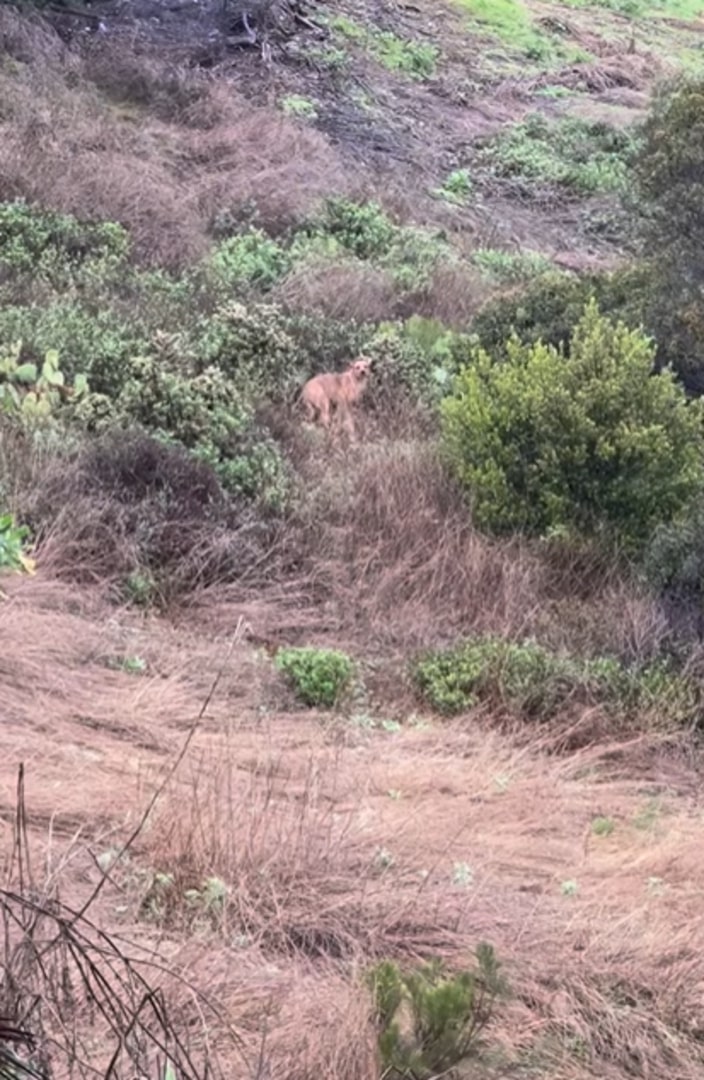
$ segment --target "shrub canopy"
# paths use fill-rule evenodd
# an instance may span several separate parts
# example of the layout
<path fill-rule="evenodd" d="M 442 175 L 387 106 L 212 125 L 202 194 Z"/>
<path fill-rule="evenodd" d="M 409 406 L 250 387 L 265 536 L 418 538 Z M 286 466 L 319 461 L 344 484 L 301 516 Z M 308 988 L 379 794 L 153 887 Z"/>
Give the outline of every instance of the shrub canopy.
<path fill-rule="evenodd" d="M 608 535 L 629 549 L 641 547 L 657 524 L 672 520 L 702 485 L 702 444 L 701 411 L 698 403 L 689 403 L 669 370 L 653 375 L 653 346 L 643 334 L 607 320 L 592 300 L 574 330 L 569 358 L 560 350 L 545 344 L 522 345 L 515 337 L 506 346 L 506 361 L 497 363 L 479 348 L 455 380 L 454 391 L 442 404 L 444 450 L 454 472 L 471 497 L 476 524 L 493 531 L 523 530 L 540 535 L 556 530 Z"/>

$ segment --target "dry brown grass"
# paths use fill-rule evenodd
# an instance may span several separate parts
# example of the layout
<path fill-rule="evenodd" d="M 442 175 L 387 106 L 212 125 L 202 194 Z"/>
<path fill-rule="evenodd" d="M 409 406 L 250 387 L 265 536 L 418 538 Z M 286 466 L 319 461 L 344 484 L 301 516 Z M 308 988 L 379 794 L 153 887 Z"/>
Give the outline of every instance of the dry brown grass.
<path fill-rule="evenodd" d="M 412 431 L 422 422 L 406 411 L 391 439 L 379 434 L 376 419 L 368 417 L 362 443 L 344 456 L 296 451 L 308 493 L 299 528 L 290 541 L 301 548 L 303 565 L 318 595 L 333 601 L 343 626 L 388 648 L 416 649 L 453 640 L 459 635 L 491 632 L 514 638 L 536 634 L 556 647 L 589 654 L 614 653 L 630 659 L 650 658 L 660 650 L 668 629 L 655 601 L 627 581 L 611 561 L 589 550 L 572 551 L 515 540 L 494 540 L 474 530 L 468 507 L 440 461 L 435 442 Z M 392 419 L 384 415 L 383 423 L 387 432 Z"/>
<path fill-rule="evenodd" d="M 291 311 L 311 315 L 322 315 L 342 321 L 351 320 L 360 323 L 382 321 L 393 314 L 398 291 L 389 273 L 353 261 L 309 260 L 296 265 L 274 292 L 272 298 Z"/>
<path fill-rule="evenodd" d="M 73 455 L 39 461 L 24 479 L 21 500 L 23 519 L 31 522 L 43 565 L 65 580 L 92 583 L 112 588 L 117 596 L 129 596 L 129 578 L 136 574 L 147 582 L 152 601 L 169 604 L 200 587 L 245 578 L 260 568 L 275 545 L 276 527 L 251 508 L 226 499 L 211 469 L 182 450 L 170 448 L 139 432 L 115 432 L 81 446 Z"/>
<path fill-rule="evenodd" d="M 232 86 L 214 84 L 148 56 L 135 57 L 127 47 L 113 42 L 108 49 L 91 48 L 85 55 L 67 50 L 53 30 L 39 20 L 28 20 L 6 7 L 0 8 L 0 32 L 11 59 L 0 74 L 0 198 L 23 197 L 85 219 L 116 220 L 130 229 L 137 257 L 151 264 L 176 267 L 198 258 L 207 248 L 209 231 L 215 215 L 227 213 L 237 217 L 245 207 L 256 207 L 264 224 L 280 228 L 310 210 L 324 195 L 346 190 L 346 175 L 326 139 L 285 119 L 273 109 L 252 107 Z"/>
<path fill-rule="evenodd" d="M 243 643 L 226 646 L 240 618 L 255 618 L 255 609 L 217 596 L 179 627 L 114 610 L 109 620 L 99 598 L 40 577 L 4 579 L 1 682 L 6 753 L 0 762 L 1 830 L 10 849 L 17 761 L 26 762 L 26 800 L 32 849 L 75 904 L 100 879 L 94 856 L 120 840 L 139 818 L 146 800 L 175 755 L 217 672 L 223 675 L 190 751 L 121 871 L 114 871 L 99 904 L 100 926 L 117 931 L 133 950 L 158 946 L 164 969 L 158 979 L 176 1016 L 189 1023 L 194 1001 L 167 973 L 171 967 L 216 1000 L 221 1018 L 236 1029 L 248 1064 L 217 1021 L 209 1021 L 209 1038 L 232 1075 L 374 1080 L 379 1076 L 362 973 L 373 959 L 389 954 L 412 964 L 418 956 L 443 955 L 453 968 L 466 966 L 479 939 L 493 942 L 514 994 L 499 1006 L 488 1034 L 496 1069 L 532 1069 L 563 1079 L 669 1075 L 696 1080 L 704 1064 L 697 1023 L 704 980 L 704 928 L 697 762 L 652 739 L 595 747 L 566 759 L 551 758 L 474 724 L 430 724 L 393 731 L 357 726 L 352 717 L 326 724 L 312 713 L 271 712 L 271 662 Z M 229 890 L 222 910 L 186 902 L 182 892 L 216 875 Z M 148 875 L 155 870 L 174 873 L 174 885 L 155 927 Z M 145 677 L 105 668 L 105 657 L 127 651 L 144 655 L 150 663 Z M 296 610 L 259 605 L 261 630 L 295 624 Z M 614 831 L 602 836 L 592 826 L 597 817 L 610 819 Z M 121 732 L 109 728 L 119 708 Z M 134 720 L 151 740 L 141 744 Z"/>

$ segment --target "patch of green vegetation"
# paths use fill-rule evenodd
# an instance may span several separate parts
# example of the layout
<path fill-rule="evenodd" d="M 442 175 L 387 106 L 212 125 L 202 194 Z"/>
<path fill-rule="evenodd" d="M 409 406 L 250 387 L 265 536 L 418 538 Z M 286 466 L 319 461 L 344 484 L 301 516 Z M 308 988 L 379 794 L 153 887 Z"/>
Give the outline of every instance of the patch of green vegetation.
<path fill-rule="evenodd" d="M 659 16 L 668 17 L 673 17 L 685 20 L 698 18 L 704 11 L 704 5 L 701 0 L 562 0 L 566 5 L 581 8 L 603 8 L 620 14 L 634 17 L 655 18 Z"/>
<path fill-rule="evenodd" d="M 34 425 L 52 418 L 70 396 L 76 402 L 89 391 L 85 375 L 77 375 L 73 386 L 69 387 L 59 366 L 59 354 L 54 350 L 48 350 L 40 365 L 22 360 L 22 342 L 18 341 L 0 353 L 0 412 L 24 424 Z"/>
<path fill-rule="evenodd" d="M 317 109 L 315 103 L 309 99 L 300 95 L 293 94 L 285 97 L 280 102 L 283 112 L 287 115 L 312 120 L 317 117 Z"/>
<path fill-rule="evenodd" d="M 376 202 L 357 203 L 344 199 L 329 199 L 320 213 L 303 227 L 293 241 L 290 252 L 293 261 L 299 261 L 311 255 L 339 258 L 341 251 L 388 271 L 399 287 L 411 291 L 423 287 L 433 269 L 440 261 L 451 258 L 451 251 L 444 235 L 420 228 L 396 225 Z"/>
<path fill-rule="evenodd" d="M 615 128 L 603 122 L 590 122 L 577 118 L 567 118 L 553 123 L 541 114 L 534 114 L 488 141 L 480 151 L 479 160 L 497 177 L 519 183 L 526 197 L 540 197 L 544 188 L 581 195 L 622 190 L 625 186 L 629 165 L 637 146 L 636 137 L 630 132 Z"/>
<path fill-rule="evenodd" d="M 460 1063 L 480 1057 L 482 1033 L 492 1017 L 496 1000 L 508 991 L 492 946 L 482 942 L 476 949 L 477 969 L 454 973 L 447 972 L 440 961 L 434 961 L 413 971 L 403 971 L 392 961 L 382 961 L 369 972 L 368 981 L 372 990 L 378 1030 L 378 1043 L 383 1075 L 429 1080 L 440 1075 L 450 1075 Z"/>
<path fill-rule="evenodd" d="M 554 270 L 532 282 L 522 291 L 499 297 L 485 305 L 472 322 L 472 330 L 482 348 L 496 360 L 505 359 L 507 342 L 515 334 L 523 345 L 535 344 L 539 341 L 563 349 L 568 356 L 572 336 L 588 302 L 595 298 L 602 313 L 625 322 L 633 330 L 643 324 L 643 313 L 648 283 L 648 272 L 637 265 L 614 272 L 575 276 Z"/>
<path fill-rule="evenodd" d="M 561 84 L 549 84 L 539 88 L 534 92 L 536 96 L 552 99 L 557 99 L 574 96 L 575 91 Z"/>
<path fill-rule="evenodd" d="M 451 172 L 440 187 L 434 190 L 434 194 L 448 202 L 461 205 L 467 202 L 473 194 L 474 187 L 470 172 L 467 168 L 460 168 Z"/>
<path fill-rule="evenodd" d="M 529 281 L 550 271 L 552 264 L 547 257 L 538 252 L 529 251 L 513 253 L 496 249 L 480 248 L 472 252 L 471 261 L 481 272 L 486 281 L 496 284 L 511 284 Z"/>
<path fill-rule="evenodd" d="M 701 720 L 701 699 L 695 683 L 662 662 L 630 667 L 611 657 L 588 659 L 558 654 L 532 641 L 518 643 L 491 636 L 472 638 L 451 649 L 428 653 L 417 660 L 411 668 L 414 682 L 427 703 L 443 715 L 456 715 L 484 702 L 509 708 L 522 718 L 540 721 L 550 719 L 570 700 L 600 705 L 616 717 L 640 719 L 646 712 L 655 713 L 658 722 L 685 724 Z"/>
<path fill-rule="evenodd" d="M 592 820 L 591 829 L 595 836 L 602 837 L 609 837 L 614 831 L 616 826 L 613 818 L 604 816 L 597 816 Z"/>
<path fill-rule="evenodd" d="M 472 20 L 509 44 L 522 49 L 530 47 L 543 38 L 542 34 L 535 30 L 530 12 L 523 0 L 455 0 L 469 14 Z"/>
<path fill-rule="evenodd" d="M 370 38 L 369 45 L 370 50 L 380 64 L 389 70 L 404 73 L 416 79 L 427 79 L 434 75 L 439 55 L 438 47 L 428 42 L 409 41 L 398 37 L 390 32 L 377 32 Z"/>
<path fill-rule="evenodd" d="M 523 345 L 515 338 L 507 343 L 504 362 L 498 365 L 485 351 L 476 349 L 456 379 L 452 395 L 442 402 L 444 444 L 448 462 L 472 502 L 473 521 L 480 527 L 499 532 L 518 530 L 540 535 L 591 536 L 619 544 L 625 551 L 640 552 L 657 526 L 674 520 L 703 487 L 701 403 L 690 403 L 670 372 L 653 375 L 654 347 L 643 333 L 609 321 L 591 301 L 572 335 L 569 364 L 560 350 L 546 344 Z"/>
<path fill-rule="evenodd" d="M 431 43 L 404 39 L 391 32 L 368 28 L 345 15 L 337 15 L 328 20 L 330 27 L 346 39 L 362 46 L 384 67 L 388 70 L 406 74 L 415 79 L 429 79 L 435 72 L 439 55 L 438 47 Z"/>
<path fill-rule="evenodd" d="M 368 32 L 364 26 L 348 16 L 344 15 L 337 15 L 329 19 L 329 24 L 331 28 L 349 40 L 362 43 L 366 41 Z"/>
<path fill-rule="evenodd" d="M 221 284 L 226 288 L 236 290 L 243 285 L 249 285 L 263 290 L 276 283 L 290 267 L 290 261 L 284 249 L 259 229 L 251 229 L 247 232 L 233 236 L 223 241 L 216 246 L 210 258 L 210 266 Z"/>
<path fill-rule="evenodd" d="M 11 514 L 1 514 L 0 519 L 0 573 L 4 571 L 18 572 L 27 571 L 31 572 L 34 567 L 33 560 L 26 554 L 26 547 L 29 539 L 30 531 L 27 526 L 18 525 Z"/>
<path fill-rule="evenodd" d="M 354 673 L 354 664 L 350 657 L 340 650 L 322 649 L 311 647 L 293 647 L 280 650 L 276 655 L 275 666 L 287 676 L 297 695 L 304 704 L 314 707 L 331 708 L 337 705 L 350 684 Z"/>
<path fill-rule="evenodd" d="M 128 253 L 129 239 L 127 232 L 119 225 L 112 223 L 86 224 L 71 216 L 48 210 L 39 211 L 22 200 L 0 203 L 0 272 L 16 274 L 27 273 L 59 283 L 66 283 L 72 280 L 77 271 L 89 264 L 98 264 L 104 268 L 106 263 L 122 261 Z"/>

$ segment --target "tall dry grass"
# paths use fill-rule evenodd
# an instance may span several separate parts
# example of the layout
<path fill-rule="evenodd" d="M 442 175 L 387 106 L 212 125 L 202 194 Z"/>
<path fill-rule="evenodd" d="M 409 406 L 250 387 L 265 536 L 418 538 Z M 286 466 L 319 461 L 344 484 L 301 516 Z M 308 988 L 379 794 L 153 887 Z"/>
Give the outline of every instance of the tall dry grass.
<path fill-rule="evenodd" d="M 291 531 L 291 543 L 316 595 L 331 600 L 344 626 L 392 649 L 410 650 L 436 645 L 475 633 L 495 633 L 514 639 L 535 634 L 555 647 L 588 654 L 615 653 L 625 659 L 646 659 L 658 654 L 669 631 L 658 603 L 636 585 L 618 564 L 596 552 L 532 544 L 520 539 L 493 539 L 473 529 L 470 508 L 444 467 L 434 438 L 417 433 L 423 419 L 407 412 L 397 418 L 398 430 L 389 438 L 380 433 L 379 426 L 389 427 L 390 418 L 369 418 L 360 445 L 331 452 L 299 443 L 292 449 L 302 474 L 305 493 L 297 527 Z"/>

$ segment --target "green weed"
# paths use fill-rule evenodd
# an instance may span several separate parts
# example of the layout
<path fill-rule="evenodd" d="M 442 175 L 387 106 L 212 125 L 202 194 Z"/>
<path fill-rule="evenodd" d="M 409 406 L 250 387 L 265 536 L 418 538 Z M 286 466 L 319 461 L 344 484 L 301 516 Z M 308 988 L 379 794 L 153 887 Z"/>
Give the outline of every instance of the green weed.
<path fill-rule="evenodd" d="M 613 819 L 609 817 L 600 816 L 593 819 L 591 827 L 594 835 L 601 837 L 608 837 L 615 831 L 615 823 Z"/>
<path fill-rule="evenodd" d="M 218 244 L 210 258 L 210 265 L 219 282 L 227 289 L 236 290 L 244 284 L 264 290 L 276 283 L 289 268 L 289 261 L 286 253 L 281 246 L 258 229 L 252 229 L 244 233 L 230 237 Z"/>
<path fill-rule="evenodd" d="M 30 532 L 28 526 L 20 526 L 15 523 L 14 517 L 10 514 L 2 514 L 0 518 L 0 571 L 27 572 L 34 572 L 34 562 L 26 553 L 26 547 Z"/>
<path fill-rule="evenodd" d="M 450 173 L 446 178 L 441 187 L 434 190 L 434 194 L 448 202 L 460 205 L 466 203 L 473 193 L 474 185 L 469 170 L 464 168 L 460 168 Z"/>
<path fill-rule="evenodd" d="M 315 103 L 309 99 L 302 96 L 293 94 L 285 97 L 281 100 L 281 108 L 286 115 L 298 117 L 305 119 L 315 119 L 317 116 L 317 111 Z"/>
<path fill-rule="evenodd" d="M 329 20 L 330 27 L 349 41 L 359 44 L 384 67 L 389 70 L 406 74 L 415 79 L 429 78 L 434 74 L 439 56 L 439 49 L 434 44 L 403 39 L 388 31 L 369 29 L 347 16 L 339 15 Z"/>

